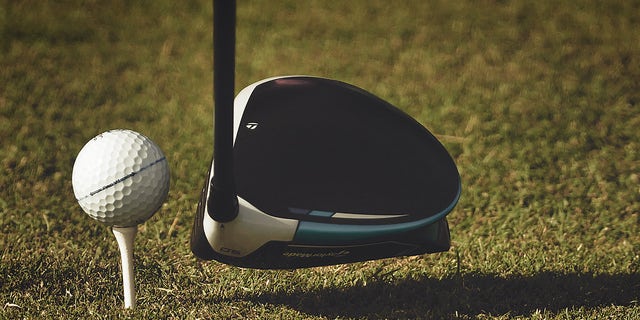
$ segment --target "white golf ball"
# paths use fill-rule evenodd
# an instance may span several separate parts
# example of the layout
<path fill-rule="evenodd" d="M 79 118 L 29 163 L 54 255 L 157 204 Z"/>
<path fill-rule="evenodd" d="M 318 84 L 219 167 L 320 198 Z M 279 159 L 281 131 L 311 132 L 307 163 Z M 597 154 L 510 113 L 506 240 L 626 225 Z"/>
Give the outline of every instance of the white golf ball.
<path fill-rule="evenodd" d="M 170 179 L 167 160 L 160 148 L 152 141 L 142 134 L 129 130 L 118 129 L 105 132 L 90 140 L 80 151 L 73 166 L 72 183 L 75 196 L 83 210 L 91 217 L 110 226 L 128 227 L 137 225 L 149 219 L 160 207 L 167 197 Z"/>

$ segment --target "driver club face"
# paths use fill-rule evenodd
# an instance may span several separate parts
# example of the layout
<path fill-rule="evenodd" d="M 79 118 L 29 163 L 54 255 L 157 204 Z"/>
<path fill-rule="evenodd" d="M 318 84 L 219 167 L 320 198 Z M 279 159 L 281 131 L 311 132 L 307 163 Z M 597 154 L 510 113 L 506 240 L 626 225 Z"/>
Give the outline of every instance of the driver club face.
<path fill-rule="evenodd" d="M 233 170 L 239 203 L 239 215 L 233 221 L 222 223 L 214 220 L 208 213 L 207 202 L 213 170 L 209 173 L 198 209 L 192 237 L 192 249 L 197 256 L 245 267 L 264 268 L 294 268 L 343 263 L 443 251 L 449 249 L 449 233 L 445 217 L 457 203 L 460 193 L 460 178 L 454 162 L 443 146 L 420 124 L 397 108 L 361 89 L 339 81 L 314 77 L 293 76 L 266 79 L 248 86 L 239 93 L 234 102 Z"/>

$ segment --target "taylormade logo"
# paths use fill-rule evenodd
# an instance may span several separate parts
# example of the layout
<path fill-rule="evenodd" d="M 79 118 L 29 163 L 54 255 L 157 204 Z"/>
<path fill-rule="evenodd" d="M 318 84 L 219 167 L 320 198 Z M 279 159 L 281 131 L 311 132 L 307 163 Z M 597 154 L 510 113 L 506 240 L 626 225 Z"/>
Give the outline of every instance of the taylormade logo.
<path fill-rule="evenodd" d="M 246 124 L 246 128 L 247 128 L 251 130 L 253 130 L 257 128 L 258 127 L 258 123 L 252 122 Z"/>
<path fill-rule="evenodd" d="M 293 252 L 287 252 L 283 253 L 283 256 L 289 257 L 304 258 L 329 258 L 342 257 L 346 256 L 350 254 L 350 251 L 346 250 L 340 250 L 342 251 L 335 252 L 315 253 Z"/>

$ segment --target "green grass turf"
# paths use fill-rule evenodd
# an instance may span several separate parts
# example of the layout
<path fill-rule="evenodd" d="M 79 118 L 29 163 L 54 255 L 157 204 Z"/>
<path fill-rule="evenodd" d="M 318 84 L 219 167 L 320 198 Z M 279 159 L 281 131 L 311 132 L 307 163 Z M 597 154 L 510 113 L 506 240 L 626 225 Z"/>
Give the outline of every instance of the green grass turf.
<path fill-rule="evenodd" d="M 196 261 L 187 246 L 199 190 L 211 158 L 212 122 L 212 10 L 210 1 L 0 1 L 0 318 L 176 318 L 244 318 L 311 319 L 446 318 L 619 319 L 640 318 L 640 1 L 588 1 L 422 1 L 240 1 L 238 11 L 237 89 L 263 78 L 283 74 L 310 74 L 335 78 L 358 85 L 405 110 L 439 136 L 455 158 L 463 180 L 463 194 L 458 207 L 449 215 L 453 245 L 448 253 L 293 271 L 258 271 Z M 89 138 L 111 128 L 129 128 L 149 135 L 168 155 L 172 178 L 170 196 L 160 211 L 140 228 L 136 243 L 138 310 L 123 311 L 117 245 L 108 228 L 86 217 L 73 197 L 70 176 L 75 155 Z"/>

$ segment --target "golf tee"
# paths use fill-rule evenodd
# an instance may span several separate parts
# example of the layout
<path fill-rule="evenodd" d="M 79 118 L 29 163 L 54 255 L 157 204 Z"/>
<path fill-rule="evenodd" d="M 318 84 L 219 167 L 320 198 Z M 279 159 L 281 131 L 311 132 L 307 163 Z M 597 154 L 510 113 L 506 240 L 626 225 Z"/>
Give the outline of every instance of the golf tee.
<path fill-rule="evenodd" d="M 124 294 L 124 307 L 133 309 L 135 306 L 136 298 L 134 274 L 134 263 L 133 252 L 134 242 L 137 231 L 137 226 L 130 227 L 113 227 L 112 230 L 116 238 L 119 247 L 121 258 L 123 282 Z"/>

